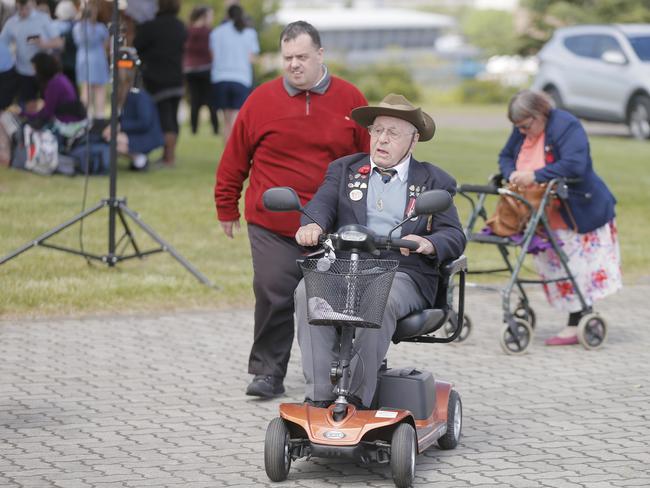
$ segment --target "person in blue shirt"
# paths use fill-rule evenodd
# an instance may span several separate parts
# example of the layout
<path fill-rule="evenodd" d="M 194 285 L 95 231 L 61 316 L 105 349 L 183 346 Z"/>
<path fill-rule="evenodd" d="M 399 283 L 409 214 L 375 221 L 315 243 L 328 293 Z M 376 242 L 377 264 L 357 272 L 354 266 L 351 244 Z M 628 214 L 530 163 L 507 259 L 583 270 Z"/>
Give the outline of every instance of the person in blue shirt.
<path fill-rule="evenodd" d="M 12 104 L 16 88 L 17 76 L 15 69 L 15 61 L 13 55 L 8 46 L 4 41 L 0 40 L 0 112 L 4 110 Z"/>
<path fill-rule="evenodd" d="M 63 45 L 63 40 L 60 36 L 51 18 L 35 8 L 34 0 L 16 0 L 16 14 L 9 18 L 0 32 L 0 43 L 15 47 L 15 67 L 18 81 L 15 90 L 11 92 L 11 99 L 17 94 L 19 103 L 28 111 L 35 111 L 39 90 L 31 60 L 37 52 L 55 49 L 61 49 Z"/>
<path fill-rule="evenodd" d="M 80 86 L 80 98 L 94 118 L 104 118 L 106 87 L 109 81 L 109 70 L 107 56 L 107 49 L 109 38 L 108 28 L 102 23 L 97 21 L 97 4 L 89 4 L 83 12 L 82 19 L 74 25 L 72 32 L 74 41 L 76 45 L 76 63 L 75 67 L 77 82 Z"/>
<path fill-rule="evenodd" d="M 253 80 L 253 71 L 252 64 L 256 56 L 260 51 L 257 34 L 253 28 L 247 27 L 243 9 L 238 5 L 232 5 L 227 9 L 228 20 L 217 27 L 210 33 L 210 48 L 212 55 L 211 81 L 213 86 L 213 100 L 214 108 L 223 111 L 224 119 L 224 142 L 228 139 L 240 108 L 252 90 Z"/>

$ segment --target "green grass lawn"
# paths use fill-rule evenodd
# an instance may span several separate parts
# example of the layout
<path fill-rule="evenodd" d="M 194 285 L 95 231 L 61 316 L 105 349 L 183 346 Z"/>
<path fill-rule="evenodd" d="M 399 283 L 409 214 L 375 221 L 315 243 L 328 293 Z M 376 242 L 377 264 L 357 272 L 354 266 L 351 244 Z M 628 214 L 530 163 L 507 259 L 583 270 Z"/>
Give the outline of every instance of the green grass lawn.
<path fill-rule="evenodd" d="M 140 174 L 128 171 L 126 162 L 120 161 L 117 197 L 127 196 L 129 206 L 164 239 L 220 288 L 216 290 L 202 285 L 166 252 L 139 260 L 129 260 L 111 268 L 95 261 L 90 265 L 81 257 L 45 248 L 34 248 L 0 266 L 0 317 L 164 311 L 250 305 L 252 301 L 250 253 L 245 230 L 232 241 L 223 236 L 216 221 L 212 193 L 215 169 L 222 149 L 221 138 L 210 135 L 206 126 L 199 136 L 191 136 L 185 127 L 180 139 L 177 168 Z M 649 207 L 650 176 L 647 169 L 650 152 L 650 144 L 620 138 L 593 137 L 592 147 L 596 168 L 618 197 L 618 217 L 626 282 L 630 283 L 650 274 L 650 255 L 644 246 L 650 239 L 645 213 Z M 84 177 L 46 177 L 0 168 L 0 257 L 81 212 Z M 416 157 L 437 163 L 455 176 L 459 182 L 484 183 L 496 169 L 496 155 L 507 137 L 507 130 L 468 130 L 439 128 L 434 141 L 419 146 Z M 83 227 L 83 246 L 87 251 L 102 255 L 107 253 L 108 210 L 104 209 L 85 220 Z M 91 177 L 88 187 L 87 208 L 108 196 L 108 177 Z M 496 249 L 471 245 L 467 252 L 471 265 L 484 264 L 494 261 Z M 75 225 L 54 238 L 50 242 L 79 248 L 81 226 Z M 145 249 L 155 244 L 133 224 L 138 244 Z M 460 211 L 465 216 L 468 208 L 459 200 Z"/>

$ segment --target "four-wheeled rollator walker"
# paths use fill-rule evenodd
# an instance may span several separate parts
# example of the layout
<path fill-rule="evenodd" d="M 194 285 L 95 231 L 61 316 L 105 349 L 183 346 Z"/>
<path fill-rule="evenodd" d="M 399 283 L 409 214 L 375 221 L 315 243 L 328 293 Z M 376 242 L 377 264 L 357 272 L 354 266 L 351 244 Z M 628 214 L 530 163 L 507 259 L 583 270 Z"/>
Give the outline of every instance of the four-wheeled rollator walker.
<path fill-rule="evenodd" d="M 600 347 L 606 339 L 607 327 L 605 320 L 588 305 L 568 265 L 568 259 L 550 228 L 545 209 L 554 198 L 566 200 L 570 191 L 567 185 L 570 181 L 563 178 L 552 179 L 548 184 L 537 209 L 520 194 L 503 187 L 504 181 L 502 175 L 498 174 L 491 177 L 487 185 L 478 185 L 464 184 L 459 186 L 458 193 L 470 202 L 471 210 L 465 230 L 468 241 L 496 246 L 505 263 L 505 267 L 501 268 L 472 270 L 470 274 L 480 274 L 510 272 L 510 277 L 505 287 L 501 291 L 502 297 L 503 325 L 500 341 L 502 349 L 509 354 L 520 354 L 525 352 L 531 343 L 536 322 L 536 316 L 523 287 L 524 284 L 546 284 L 569 280 L 582 306 L 582 316 L 577 328 L 579 342 L 587 349 L 594 349 Z M 488 215 L 485 205 L 486 199 L 493 195 L 508 195 L 527 206 L 531 216 L 522 234 L 518 238 L 504 237 L 488 233 L 478 227 L 487 223 Z M 524 279 L 519 276 L 525 259 L 536 232 L 541 230 L 557 255 L 566 275 L 553 280 L 533 279 Z M 514 310 L 511 305 L 511 296 L 515 287 L 518 293 L 518 300 Z M 519 249 L 513 264 L 510 256 L 510 249 Z"/>
<path fill-rule="evenodd" d="M 450 383 L 435 379 L 431 373 L 413 367 L 390 369 L 385 362 L 378 374 L 378 384 L 372 406 L 367 410 L 358 409 L 351 401 L 351 363 L 353 356 L 355 330 L 360 327 L 380 328 L 384 310 L 398 261 L 381 259 L 365 259 L 369 255 L 378 255 L 380 250 L 406 248 L 414 251 L 418 246 L 415 241 L 378 236 L 362 225 L 347 225 L 332 234 L 321 236 L 320 242 L 325 254 L 319 259 L 306 259 L 300 263 L 305 280 L 310 326 L 338 327 L 340 331 L 340 346 L 338 360 L 331 365 L 330 377 L 336 396 L 335 402 L 324 409 L 305 403 L 284 403 L 279 406 L 280 416 L 270 422 L 266 434 L 264 453 L 265 471 L 272 481 L 281 481 L 287 478 L 292 461 L 304 457 L 349 458 L 362 463 L 390 463 L 395 484 L 399 487 L 411 487 L 414 479 L 416 455 L 436 442 L 441 449 L 454 449 L 459 442 L 462 424 L 461 399 Z M 452 287 L 457 289 L 456 324 L 463 324 L 466 260 L 464 256 L 441 266 L 441 275 L 434 309 L 420 310 L 398 321 L 392 340 L 396 343 L 404 341 L 436 343 L 446 343 L 455 340 L 462 330 L 460 326 L 448 336 L 436 337 L 434 333 L 449 321 L 454 293 Z M 263 198 L 265 207 L 275 211 L 304 211 L 293 189 L 284 187 L 268 189 Z M 402 224 L 415 215 L 425 215 L 445 210 L 451 203 L 451 196 L 445 190 L 432 190 L 419 195 L 414 210 Z M 338 259 L 334 253 L 349 252 L 349 259 Z"/>

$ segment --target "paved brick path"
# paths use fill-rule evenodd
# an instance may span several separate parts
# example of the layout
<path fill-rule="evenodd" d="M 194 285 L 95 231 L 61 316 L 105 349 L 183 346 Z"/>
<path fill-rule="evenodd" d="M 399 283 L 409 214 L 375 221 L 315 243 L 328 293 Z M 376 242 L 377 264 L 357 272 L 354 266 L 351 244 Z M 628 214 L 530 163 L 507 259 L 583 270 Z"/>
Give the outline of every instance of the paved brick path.
<path fill-rule="evenodd" d="M 0 322 L 0 487 L 167 487 L 273 486 L 296 487 L 393 487 L 389 468 L 329 460 L 297 461 L 287 482 L 275 485 L 268 482 L 263 469 L 263 439 L 267 422 L 276 415 L 278 401 L 259 402 L 242 395 L 248 380 L 245 369 L 252 328 L 251 311 L 186 313 L 170 316 L 123 317 Z M 429 450 L 417 458 L 417 487 L 589 487 L 650 486 L 650 312 L 647 305 L 650 286 L 637 286 L 605 301 L 598 308 L 610 322 L 610 338 L 604 350 L 588 352 L 580 347 L 544 348 L 543 342 L 563 319 L 547 308 L 538 294 L 532 297 L 539 318 L 537 335 L 529 354 L 521 357 L 504 356 L 499 347 L 500 314 L 498 294 L 470 289 L 467 305 L 476 328 L 466 343 L 447 345 L 400 344 L 390 351 L 390 364 L 431 368 L 437 376 L 455 381 L 464 403 L 465 422 L 461 446 L 453 451 Z M 299 401 L 303 396 L 297 349 L 290 365 L 285 401 Z"/>

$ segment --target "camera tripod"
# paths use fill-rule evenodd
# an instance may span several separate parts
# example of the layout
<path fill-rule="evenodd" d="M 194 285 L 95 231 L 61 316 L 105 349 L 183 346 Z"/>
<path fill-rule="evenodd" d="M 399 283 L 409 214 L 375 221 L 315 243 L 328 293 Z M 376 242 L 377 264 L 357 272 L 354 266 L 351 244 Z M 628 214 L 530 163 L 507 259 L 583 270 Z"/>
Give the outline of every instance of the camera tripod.
<path fill-rule="evenodd" d="M 168 252 L 188 271 L 202 283 L 209 286 L 216 287 L 170 245 L 165 241 L 131 209 L 127 206 L 126 198 L 116 198 L 117 176 L 117 100 L 119 63 L 117 61 L 119 50 L 119 17 L 118 0 L 114 0 L 112 18 L 112 44 L 113 54 L 111 63 L 113 74 L 112 84 L 110 128 L 111 126 L 109 185 L 109 197 L 104 199 L 65 222 L 53 228 L 0 259 L 1 265 L 30 249 L 38 246 L 45 247 L 82 256 L 89 260 L 96 260 L 104 263 L 111 267 L 122 261 L 134 258 L 142 258 L 149 255 L 161 252 Z M 82 249 L 78 250 L 48 242 L 50 238 L 78 222 L 82 222 L 86 218 L 108 206 L 108 254 L 100 255 L 89 253 Z M 126 218 L 129 218 L 156 242 L 160 246 L 152 249 L 141 250 L 136 241 Z M 116 228 L 118 218 L 124 229 L 124 234 L 118 239 L 116 235 Z M 132 252 L 127 251 L 130 245 Z"/>

